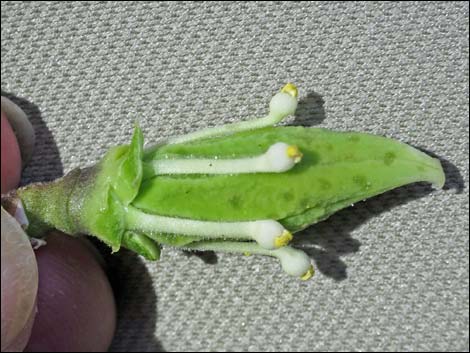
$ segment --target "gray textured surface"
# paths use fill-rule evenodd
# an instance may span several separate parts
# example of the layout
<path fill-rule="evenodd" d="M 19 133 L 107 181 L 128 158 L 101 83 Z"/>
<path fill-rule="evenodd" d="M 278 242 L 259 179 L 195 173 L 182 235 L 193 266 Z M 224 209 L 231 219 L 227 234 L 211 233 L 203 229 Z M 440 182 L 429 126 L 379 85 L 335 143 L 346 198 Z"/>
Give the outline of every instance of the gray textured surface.
<path fill-rule="evenodd" d="M 200 258 L 173 251 L 166 252 L 161 262 L 145 264 L 129 254 L 113 259 L 113 266 L 118 269 L 120 322 L 113 351 L 186 350 L 469 350 L 469 313 L 468 84 L 468 2 L 422 3 L 152 3 L 2 2 L 1 73 L 2 92 L 20 97 L 38 132 L 38 144 L 34 159 L 25 172 L 24 181 L 50 179 L 75 167 L 95 162 L 109 146 L 129 140 L 134 119 L 140 119 L 147 141 L 263 113 L 270 96 L 287 80 L 298 84 L 302 101 L 295 122 L 343 130 L 359 130 L 390 136 L 432 152 L 443 160 L 448 180 L 446 190 L 433 191 L 426 185 L 417 184 L 396 190 L 341 212 L 304 232 L 297 243 L 311 254 L 318 269 L 316 279 L 303 284 L 283 274 L 273 259 L 220 255 L 216 264 L 205 264 Z"/>

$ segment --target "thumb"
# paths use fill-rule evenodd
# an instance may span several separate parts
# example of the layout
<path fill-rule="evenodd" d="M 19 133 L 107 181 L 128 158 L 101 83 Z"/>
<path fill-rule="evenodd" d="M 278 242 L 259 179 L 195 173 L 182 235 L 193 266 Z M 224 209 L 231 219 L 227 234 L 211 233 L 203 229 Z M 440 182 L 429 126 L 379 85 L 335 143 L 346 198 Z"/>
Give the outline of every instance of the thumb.
<path fill-rule="evenodd" d="M 1 207 L 1 351 L 21 351 L 25 347 L 30 335 L 33 321 L 36 311 L 36 298 L 38 286 L 38 270 L 36 260 L 28 238 L 16 220 Z"/>

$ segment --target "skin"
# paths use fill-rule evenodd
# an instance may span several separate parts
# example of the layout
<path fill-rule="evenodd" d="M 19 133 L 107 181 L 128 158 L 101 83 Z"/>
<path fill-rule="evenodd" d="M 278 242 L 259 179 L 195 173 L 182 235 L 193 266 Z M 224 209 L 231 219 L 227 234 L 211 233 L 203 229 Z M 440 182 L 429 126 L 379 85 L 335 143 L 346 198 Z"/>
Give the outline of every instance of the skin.
<path fill-rule="evenodd" d="M 1 248 L 2 276 L 1 286 L 2 306 L 1 317 L 2 329 L 1 333 L 2 351 L 20 351 L 26 348 L 27 351 L 105 351 L 109 346 L 115 331 L 116 319 L 116 311 L 113 293 L 102 266 L 103 262 L 97 253 L 86 240 L 68 237 L 56 232 L 48 235 L 47 245 L 34 252 L 26 235 L 12 217 L 5 218 L 2 209 L 2 244 Z M 2 193 L 10 190 L 18 185 L 21 172 L 21 162 L 18 144 L 4 113 L 2 112 L 1 148 L 2 158 L 1 178 L 2 182 Z"/>
<path fill-rule="evenodd" d="M 30 335 L 32 326 L 36 311 L 36 297 L 38 285 L 38 269 L 36 260 L 28 238 L 16 221 L 2 209 L 1 224 L 2 222 L 1 242 L 1 351 L 21 351 L 25 346 Z"/>
<path fill-rule="evenodd" d="M 35 253 L 39 269 L 39 289 L 37 298 L 38 310 L 29 342 L 26 351 L 66 351 L 106 351 L 110 344 L 114 333 L 116 322 L 115 305 L 111 287 L 103 269 L 97 260 L 96 255 L 84 241 L 66 236 L 58 232 L 51 232 L 47 238 L 47 245 L 38 249 Z"/>
<path fill-rule="evenodd" d="M 2 194 L 12 189 L 16 188 L 19 184 L 21 173 L 21 155 L 17 140 L 5 114 L 2 110 L 1 115 L 1 187 L 1 192 Z"/>
<path fill-rule="evenodd" d="M 24 348 L 29 338 L 36 311 L 36 298 L 38 283 L 38 269 L 34 254 L 27 236 L 12 217 L 2 210 L 1 264 L 2 271 L 1 276 L 1 302 L 2 306 L 1 313 L 1 333 L 2 351 L 18 351 Z M 1 116 L 1 189 L 3 193 L 18 186 L 21 173 L 21 158 L 19 146 L 15 135 L 3 110 Z"/>

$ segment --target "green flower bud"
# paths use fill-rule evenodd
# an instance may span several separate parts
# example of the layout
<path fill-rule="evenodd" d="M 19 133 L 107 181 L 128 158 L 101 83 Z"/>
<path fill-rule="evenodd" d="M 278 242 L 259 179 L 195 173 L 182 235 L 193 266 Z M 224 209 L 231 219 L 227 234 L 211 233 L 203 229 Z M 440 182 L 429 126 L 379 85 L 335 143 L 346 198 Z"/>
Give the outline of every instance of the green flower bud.
<path fill-rule="evenodd" d="M 297 89 L 290 83 L 272 99 L 268 116 L 254 121 L 232 124 L 169 140 L 144 151 L 142 133 L 137 126 L 130 144 L 111 148 L 98 165 L 88 168 L 74 170 L 64 177 L 51 183 L 26 186 L 2 198 L 2 204 L 14 204 L 15 198 L 19 198 L 29 221 L 28 232 L 30 236 L 38 237 L 51 227 L 72 235 L 91 234 L 106 243 L 116 252 L 122 245 L 152 260 L 159 259 L 161 244 L 192 249 L 214 249 L 224 251 L 248 252 L 278 257 L 284 270 L 289 274 L 307 279 L 314 273 L 306 255 L 286 246 L 295 233 L 354 203 L 410 183 L 425 181 L 442 188 L 445 177 L 439 161 L 412 147 L 392 139 L 363 133 L 330 131 L 323 129 L 299 127 L 271 127 L 273 123 L 294 112 L 297 105 Z"/>

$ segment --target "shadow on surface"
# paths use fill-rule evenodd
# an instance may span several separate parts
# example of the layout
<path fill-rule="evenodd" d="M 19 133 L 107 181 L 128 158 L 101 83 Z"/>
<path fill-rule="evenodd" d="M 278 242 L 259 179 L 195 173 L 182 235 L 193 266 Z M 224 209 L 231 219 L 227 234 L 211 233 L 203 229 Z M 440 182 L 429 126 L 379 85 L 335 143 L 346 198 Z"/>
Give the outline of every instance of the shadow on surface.
<path fill-rule="evenodd" d="M 125 249 L 120 250 L 118 254 L 110 254 L 110 250 L 104 245 L 95 243 L 105 258 L 108 275 L 115 294 L 118 317 L 115 336 L 109 351 L 118 352 L 165 352 L 164 348 L 155 336 L 156 328 L 156 318 L 157 312 L 156 301 L 157 299 L 151 276 L 148 271 L 143 259 L 139 256 Z"/>
<path fill-rule="evenodd" d="M 196 256 L 206 264 L 208 264 L 213 265 L 218 263 L 218 258 L 216 253 L 212 251 L 197 251 L 183 250 L 183 252 L 187 257 Z"/>
<path fill-rule="evenodd" d="M 312 126 L 317 125 L 324 121 L 326 118 L 324 107 L 324 100 L 321 95 L 313 91 L 307 93 L 306 97 L 300 99 L 296 111 L 294 121 L 288 125 L 301 126 Z"/>
<path fill-rule="evenodd" d="M 1 95 L 6 97 L 21 108 L 27 115 L 35 131 L 35 142 L 34 151 L 31 159 L 23 171 L 21 183 L 23 185 L 35 182 L 43 182 L 53 180 L 63 176 L 63 168 L 59 152 L 54 137 L 44 121 L 41 114 L 39 107 L 33 103 L 25 99 L 2 90 Z"/>
<path fill-rule="evenodd" d="M 334 214 L 326 220 L 316 224 L 299 233 L 294 244 L 302 248 L 315 262 L 318 271 L 335 280 L 340 281 L 347 278 L 347 268 L 345 263 L 341 260 L 341 256 L 356 252 L 360 249 L 360 242 L 351 236 L 354 230 L 370 219 L 390 210 L 398 206 L 426 196 L 433 191 L 432 187 L 428 184 L 422 183 L 417 183 L 392 190 L 380 195 L 370 198 L 363 202 L 356 203 L 353 207 L 349 207 Z M 371 236 L 381 236 L 379 235 L 371 234 Z"/>

